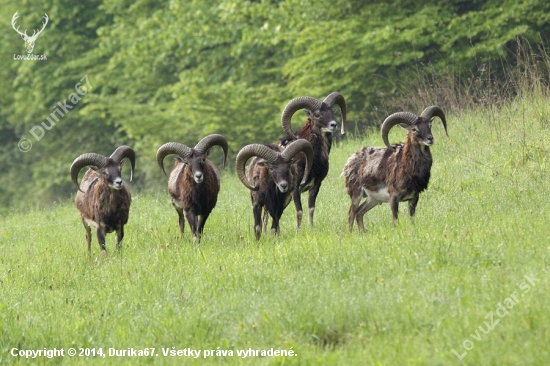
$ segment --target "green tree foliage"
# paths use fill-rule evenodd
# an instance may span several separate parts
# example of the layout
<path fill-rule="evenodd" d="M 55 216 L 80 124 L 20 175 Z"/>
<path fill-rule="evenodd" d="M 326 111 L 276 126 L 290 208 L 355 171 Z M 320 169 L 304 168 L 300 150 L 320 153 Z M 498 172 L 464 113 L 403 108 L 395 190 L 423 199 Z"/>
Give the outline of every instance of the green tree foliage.
<path fill-rule="evenodd" d="M 69 195 L 72 189 L 67 177 L 68 169 L 74 158 L 89 149 L 106 154 L 118 138 L 116 131 L 107 120 L 90 120 L 81 115 L 82 108 L 86 102 L 86 96 L 52 127 L 46 120 L 59 102 L 63 103 L 75 90 L 75 86 L 85 74 L 89 75 L 93 86 L 92 70 L 108 60 L 94 60 L 89 52 L 97 46 L 96 30 L 99 25 L 110 22 L 107 15 L 98 10 L 101 1 L 78 3 L 65 0 L 54 0 L 37 3 L 29 1 L 9 1 L 0 8 L 0 22 L 5 32 L 0 42 L 3 53 L 0 111 L 1 150 L 0 163 L 0 211 L 12 205 L 24 206 L 50 202 Z M 21 18 L 16 20 L 22 32 L 25 28 L 30 36 L 34 29 L 40 29 L 44 13 L 48 14 L 49 22 L 36 42 L 33 53 L 39 55 L 46 54 L 47 61 L 28 61 L 14 60 L 12 55 L 26 54 L 21 37 L 11 29 L 11 18 L 17 10 Z M 38 141 L 28 132 L 37 125 L 42 127 L 42 121 L 52 130 L 44 129 L 45 135 Z M 28 138 L 33 144 L 32 149 L 24 154 L 18 148 L 18 141 L 22 138 Z"/>
<path fill-rule="evenodd" d="M 402 80 L 428 64 L 437 72 L 478 72 L 491 63 L 496 76 L 502 74 L 502 65 L 513 65 L 517 36 L 532 42 L 544 44 L 550 34 L 550 3 L 541 0 L 499 1 L 492 0 L 419 2 L 410 0 L 378 1 L 309 0 L 263 1 L 228 0 L 212 1 L 188 0 L 163 1 L 95 0 L 77 3 L 66 0 L 47 0 L 39 2 L 7 0 L 0 10 L 0 23 L 6 31 L 0 42 L 4 60 L 0 69 L 0 195 L 0 207 L 33 203 L 45 203 L 74 193 L 67 170 L 75 156 L 92 151 L 108 155 L 118 144 L 131 144 L 139 152 L 135 186 L 159 188 L 165 184 L 154 158 L 155 151 L 163 142 L 176 141 L 192 145 L 209 133 L 221 133 L 229 140 L 232 157 L 243 144 L 273 141 L 282 136 L 280 114 L 287 101 L 297 96 L 308 95 L 320 98 L 337 89 L 347 98 L 349 120 L 374 125 L 382 118 L 387 101 L 407 93 Z M 30 137 L 29 130 L 47 119 L 57 102 L 66 100 L 85 74 L 93 87 L 39 142 Z M 17 9 L 20 13 L 19 24 L 28 29 L 39 26 L 45 12 L 51 20 L 37 41 L 34 53 L 47 55 L 48 61 L 14 61 L 10 55 L 24 53 L 23 41 L 11 28 L 10 19 Z M 24 136 L 35 144 L 27 154 L 19 151 L 16 144 Z M 445 100 L 433 100 L 444 106 Z"/>

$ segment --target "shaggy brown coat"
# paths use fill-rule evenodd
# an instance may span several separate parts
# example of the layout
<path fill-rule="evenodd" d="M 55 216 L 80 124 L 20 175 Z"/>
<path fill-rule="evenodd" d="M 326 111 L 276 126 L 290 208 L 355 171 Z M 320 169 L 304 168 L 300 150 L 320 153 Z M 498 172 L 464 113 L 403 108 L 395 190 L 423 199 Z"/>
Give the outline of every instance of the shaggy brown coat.
<path fill-rule="evenodd" d="M 124 235 L 123 227 L 127 224 L 129 216 L 129 211 L 131 203 L 131 194 L 125 182 L 122 189 L 117 190 L 110 187 L 105 177 L 90 168 L 85 174 L 82 180 L 80 187 L 82 191 L 79 190 L 76 195 L 75 204 L 80 213 L 86 232 L 87 248 L 89 254 L 91 249 L 91 227 L 96 228 L 99 244 L 102 252 L 106 252 L 105 245 L 105 234 L 117 231 L 117 249 L 119 249 Z"/>

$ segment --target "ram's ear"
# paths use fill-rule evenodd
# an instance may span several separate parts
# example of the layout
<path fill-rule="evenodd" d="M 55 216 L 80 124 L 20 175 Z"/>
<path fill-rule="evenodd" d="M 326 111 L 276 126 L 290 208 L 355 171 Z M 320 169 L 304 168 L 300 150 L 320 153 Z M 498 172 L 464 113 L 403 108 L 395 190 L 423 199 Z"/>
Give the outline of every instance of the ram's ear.
<path fill-rule="evenodd" d="M 297 159 L 293 159 L 290 161 L 290 165 L 294 165 L 300 161 Z"/>
<path fill-rule="evenodd" d="M 409 125 L 404 123 L 401 123 L 398 125 L 404 129 L 409 130 L 412 126 L 413 125 Z"/>
<path fill-rule="evenodd" d="M 266 161 L 261 161 L 263 162 L 259 162 L 258 165 L 258 166 L 265 167 L 269 167 L 269 163 Z"/>
<path fill-rule="evenodd" d="M 312 113 L 311 110 L 305 109 L 304 110 L 304 114 L 305 112 L 306 116 L 311 117 Z"/>
<path fill-rule="evenodd" d="M 187 164 L 188 162 L 186 158 L 183 158 L 179 156 L 175 156 L 175 158 L 174 156 L 175 160 L 181 163 Z"/>

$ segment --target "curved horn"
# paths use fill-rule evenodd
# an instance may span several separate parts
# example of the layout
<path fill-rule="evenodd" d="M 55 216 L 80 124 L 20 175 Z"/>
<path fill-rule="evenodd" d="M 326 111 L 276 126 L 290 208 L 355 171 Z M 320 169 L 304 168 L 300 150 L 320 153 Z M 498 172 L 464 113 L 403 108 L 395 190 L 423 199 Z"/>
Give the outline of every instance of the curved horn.
<path fill-rule="evenodd" d="M 219 146 L 223 149 L 224 157 L 223 166 L 225 166 L 228 150 L 228 144 L 226 140 L 222 135 L 218 134 L 212 134 L 203 138 L 194 148 L 198 152 L 201 154 L 207 153 L 209 149 L 213 146 Z"/>
<path fill-rule="evenodd" d="M 345 134 L 345 130 L 344 126 L 346 118 L 346 106 L 344 97 L 338 92 L 333 92 L 327 96 L 323 101 L 323 102 L 327 103 L 331 108 L 335 104 L 339 106 L 341 111 L 342 116 L 341 133 L 341 134 Z"/>
<path fill-rule="evenodd" d="M 310 142 L 304 139 L 299 139 L 289 144 L 281 154 L 281 155 L 286 161 L 290 161 L 295 155 L 301 152 L 304 152 L 306 156 L 306 163 L 304 175 L 300 185 L 302 185 L 306 182 L 312 167 L 313 157 L 313 148 Z"/>
<path fill-rule="evenodd" d="M 382 138 L 385 144 L 389 148 L 391 148 L 388 138 L 388 134 L 391 128 L 396 125 L 402 123 L 407 125 L 411 125 L 416 123 L 418 117 L 412 113 L 408 112 L 397 112 L 387 117 L 382 124 L 381 128 Z"/>
<path fill-rule="evenodd" d="M 269 163 L 273 163 L 277 160 L 279 153 L 271 149 L 264 145 L 258 144 L 251 144 L 242 148 L 237 155 L 236 160 L 236 171 L 241 182 L 249 189 L 253 191 L 257 191 L 260 187 L 255 187 L 248 179 L 245 174 L 245 167 L 247 160 L 254 156 L 257 156 L 264 159 Z"/>
<path fill-rule="evenodd" d="M 287 133 L 287 135 L 296 139 L 299 138 L 293 132 L 291 128 L 291 121 L 293 114 L 297 111 L 301 109 L 306 108 L 313 111 L 320 108 L 322 102 L 312 97 L 298 97 L 288 102 L 282 114 L 281 121 L 282 126 L 283 130 Z"/>
<path fill-rule="evenodd" d="M 170 142 L 162 145 L 157 151 L 156 156 L 157 162 L 163 171 L 165 175 L 167 175 L 164 168 L 163 162 L 165 157 L 170 154 L 174 154 L 179 156 L 182 158 L 186 158 L 191 152 L 191 148 L 179 143 L 175 142 Z"/>
<path fill-rule="evenodd" d="M 119 147 L 111 154 L 110 158 L 114 160 L 119 163 L 122 162 L 123 159 L 127 158 L 130 160 L 131 166 L 131 170 L 130 183 L 132 180 L 135 167 L 135 153 L 133 149 L 128 146 L 124 145 L 123 145 Z"/>
<path fill-rule="evenodd" d="M 81 169 L 86 166 L 94 166 L 98 168 L 101 168 L 105 166 L 107 162 L 107 158 L 99 154 L 93 153 L 89 153 L 78 156 L 73 162 L 70 169 L 71 178 L 73 182 L 81 192 L 83 192 L 80 188 L 78 181 L 78 175 Z"/>
<path fill-rule="evenodd" d="M 449 136 L 447 132 L 447 128 L 445 115 L 443 111 L 439 106 L 435 105 L 433 106 L 428 107 L 422 112 L 421 116 L 426 118 L 429 120 L 436 116 L 440 118 L 444 127 L 444 128 L 447 138 L 449 138 Z"/>

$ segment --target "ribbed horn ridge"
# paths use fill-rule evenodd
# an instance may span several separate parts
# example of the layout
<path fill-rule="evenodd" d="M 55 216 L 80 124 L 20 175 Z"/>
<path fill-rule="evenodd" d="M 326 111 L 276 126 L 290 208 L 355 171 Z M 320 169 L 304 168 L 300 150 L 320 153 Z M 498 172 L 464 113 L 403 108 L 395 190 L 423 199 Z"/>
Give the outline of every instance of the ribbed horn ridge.
<path fill-rule="evenodd" d="M 203 138 L 194 148 L 198 152 L 201 154 L 207 153 L 210 148 L 214 146 L 219 146 L 223 149 L 224 157 L 223 166 L 225 166 L 228 150 L 228 144 L 226 140 L 222 135 L 218 134 L 212 134 Z"/>
<path fill-rule="evenodd" d="M 107 162 L 107 158 L 99 154 L 93 153 L 88 153 L 78 156 L 73 162 L 70 169 L 71 178 L 73 182 L 81 192 L 83 192 L 80 188 L 78 181 L 78 175 L 81 169 L 86 166 L 93 166 L 99 168 L 103 168 Z"/>
<path fill-rule="evenodd" d="M 180 143 L 174 142 L 166 143 L 159 148 L 156 154 L 157 163 L 163 171 L 165 175 L 167 175 L 165 171 L 163 162 L 165 157 L 170 154 L 174 154 L 179 156 L 182 158 L 186 158 L 191 152 L 191 148 L 188 147 Z"/>
<path fill-rule="evenodd" d="M 387 117 L 382 124 L 381 128 L 382 138 L 385 144 L 389 148 L 391 148 L 388 138 L 388 134 L 392 127 L 398 124 L 402 123 L 407 125 L 411 125 L 416 123 L 418 117 L 412 113 L 408 112 L 397 112 Z"/>
<path fill-rule="evenodd" d="M 322 102 L 312 97 L 298 97 L 288 102 L 282 114 L 281 121 L 282 127 L 289 137 L 298 138 L 293 132 L 291 126 L 291 121 L 292 117 L 296 111 L 306 108 L 313 111 L 320 108 Z"/>
<path fill-rule="evenodd" d="M 301 152 L 304 152 L 306 156 L 306 163 L 304 175 L 300 185 L 302 185 L 306 183 L 308 177 L 312 167 L 313 157 L 313 148 L 310 142 L 304 139 L 298 139 L 289 144 L 281 154 L 281 155 L 286 161 L 290 161 L 295 155 Z"/>
<path fill-rule="evenodd" d="M 135 153 L 133 149 L 128 146 L 124 145 L 123 145 L 119 147 L 111 154 L 110 158 L 118 162 L 118 163 L 122 162 L 123 159 L 127 158 L 130 160 L 131 166 L 131 171 L 130 182 L 132 181 L 135 167 Z"/>
<path fill-rule="evenodd" d="M 441 119 L 447 138 L 449 138 L 449 136 L 447 130 L 446 118 L 444 112 L 439 106 L 435 105 L 433 106 L 428 107 L 422 112 L 421 116 L 426 118 L 430 120 L 434 117 L 438 117 Z"/>
<path fill-rule="evenodd" d="M 333 92 L 327 96 L 323 101 L 323 102 L 327 103 L 331 108 L 335 104 L 339 106 L 341 111 L 342 116 L 341 129 L 341 134 L 345 134 L 345 126 L 344 128 L 346 117 L 346 106 L 344 97 L 338 92 Z"/>
<path fill-rule="evenodd" d="M 247 179 L 245 172 L 245 166 L 247 161 L 252 157 L 257 156 L 264 159 L 269 163 L 274 163 L 277 159 L 280 154 L 264 145 L 258 144 L 250 144 L 242 148 L 237 155 L 236 160 L 236 171 L 241 182 L 249 189 L 253 191 L 257 191 L 260 187 L 256 187 Z"/>

